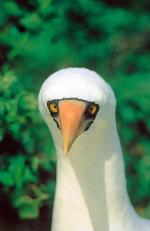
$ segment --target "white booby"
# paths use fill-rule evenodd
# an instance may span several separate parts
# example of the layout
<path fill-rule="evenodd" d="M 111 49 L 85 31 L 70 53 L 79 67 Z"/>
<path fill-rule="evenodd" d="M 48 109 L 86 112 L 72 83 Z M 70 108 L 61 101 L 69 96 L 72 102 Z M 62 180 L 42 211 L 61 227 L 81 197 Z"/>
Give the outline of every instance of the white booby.
<path fill-rule="evenodd" d="M 67 68 L 56 72 L 49 77 L 44 83 L 41 88 L 39 96 L 39 106 L 42 116 L 47 124 L 52 134 L 57 154 L 57 178 L 53 217 L 52 222 L 52 231 L 150 231 L 150 222 L 147 220 L 138 216 L 132 206 L 130 202 L 126 188 L 126 184 L 122 152 L 116 126 L 115 110 L 116 102 L 114 94 L 110 86 L 95 72 L 84 68 Z"/>

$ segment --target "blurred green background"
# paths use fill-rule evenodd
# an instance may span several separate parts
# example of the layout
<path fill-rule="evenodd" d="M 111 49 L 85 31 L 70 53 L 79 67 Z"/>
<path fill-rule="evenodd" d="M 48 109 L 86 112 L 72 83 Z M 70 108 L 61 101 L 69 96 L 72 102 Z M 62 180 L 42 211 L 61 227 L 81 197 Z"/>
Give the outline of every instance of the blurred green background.
<path fill-rule="evenodd" d="M 145 217 L 150 217 L 150 116 L 150 17 L 149 13 L 150 7 L 150 1 L 144 0 L 81 0 L 77 1 L 61 0 L 0 0 L 0 64 L 1 68 L 0 85 L 0 202 L 0 230 L 24 230 L 29 231 L 35 229 L 48 231 L 51 223 L 50 215 L 52 210 L 53 199 L 55 187 L 55 150 L 48 129 L 42 120 L 38 109 L 37 100 L 39 90 L 42 83 L 50 74 L 59 69 L 71 66 L 86 67 L 94 70 L 101 74 L 114 90 L 117 98 L 117 117 L 119 134 L 123 148 L 126 170 L 128 191 L 132 202 L 138 213 Z"/>

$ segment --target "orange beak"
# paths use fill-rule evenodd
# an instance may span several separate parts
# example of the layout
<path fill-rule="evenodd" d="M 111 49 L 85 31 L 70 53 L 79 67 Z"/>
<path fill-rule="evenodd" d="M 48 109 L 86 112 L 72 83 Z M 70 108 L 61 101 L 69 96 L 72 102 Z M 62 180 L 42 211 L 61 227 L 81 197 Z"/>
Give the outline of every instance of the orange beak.
<path fill-rule="evenodd" d="M 59 108 L 60 126 L 63 138 L 64 153 L 67 154 L 71 147 L 74 141 L 81 132 L 82 124 L 83 126 L 85 107 L 85 103 L 81 101 L 75 100 L 62 100 L 59 104 Z"/>

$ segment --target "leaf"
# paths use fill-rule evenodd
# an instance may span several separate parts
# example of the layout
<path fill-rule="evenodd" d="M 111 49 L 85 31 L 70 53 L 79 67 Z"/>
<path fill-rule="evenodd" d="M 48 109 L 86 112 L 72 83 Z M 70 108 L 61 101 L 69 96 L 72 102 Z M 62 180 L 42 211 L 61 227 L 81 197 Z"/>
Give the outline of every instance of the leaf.
<path fill-rule="evenodd" d="M 1 171 L 0 178 L 0 183 L 7 187 L 11 187 L 14 186 L 15 182 L 14 178 L 11 172 L 9 172 Z"/>
<path fill-rule="evenodd" d="M 40 203 L 37 199 L 33 199 L 27 196 L 23 196 L 16 199 L 15 206 L 17 209 L 18 207 L 20 217 L 23 219 L 33 219 L 38 217 L 39 213 Z"/>
<path fill-rule="evenodd" d="M 20 7 L 19 9 L 19 7 L 15 2 L 9 1 L 5 1 L 3 5 L 4 9 L 9 15 L 14 16 L 21 16 L 23 12 L 22 11 Z"/>
<path fill-rule="evenodd" d="M 26 28 L 30 30 L 35 30 L 39 29 L 39 28 L 42 24 L 42 22 L 38 14 L 34 13 L 26 15 L 21 19 L 21 24 Z"/>

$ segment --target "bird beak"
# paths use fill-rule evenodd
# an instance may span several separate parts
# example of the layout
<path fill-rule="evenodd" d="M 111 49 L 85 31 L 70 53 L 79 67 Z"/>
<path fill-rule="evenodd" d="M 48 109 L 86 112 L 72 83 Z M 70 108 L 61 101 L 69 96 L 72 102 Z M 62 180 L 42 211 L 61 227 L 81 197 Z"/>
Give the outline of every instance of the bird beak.
<path fill-rule="evenodd" d="M 84 114 L 86 106 L 84 102 L 77 100 L 61 100 L 59 104 L 59 112 L 60 126 L 63 138 L 63 142 L 64 152 L 66 154 L 68 153 L 74 141 L 81 132 L 84 119 Z"/>

